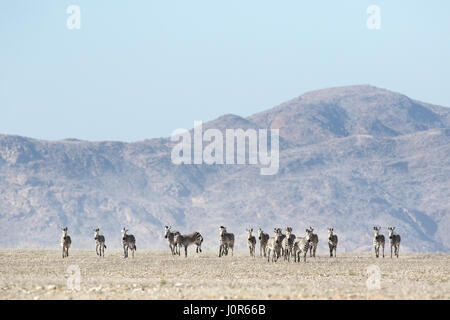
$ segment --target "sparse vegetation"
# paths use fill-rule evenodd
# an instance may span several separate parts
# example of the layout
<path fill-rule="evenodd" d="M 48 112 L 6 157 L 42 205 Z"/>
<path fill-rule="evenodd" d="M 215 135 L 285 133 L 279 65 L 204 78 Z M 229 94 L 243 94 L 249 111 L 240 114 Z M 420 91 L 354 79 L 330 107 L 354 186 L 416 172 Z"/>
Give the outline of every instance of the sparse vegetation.
<path fill-rule="evenodd" d="M 73 250 L 67 259 L 61 259 L 59 250 L 0 250 L 0 299 L 194 299 L 367 299 L 450 299 L 450 285 L 447 278 L 450 273 L 450 255 L 431 255 L 405 254 L 398 259 L 375 260 L 371 254 L 362 254 L 342 253 L 333 263 L 329 263 L 328 253 L 317 254 L 316 259 L 308 259 L 306 263 L 293 263 L 280 260 L 276 263 L 269 263 L 263 258 L 251 258 L 247 252 L 239 252 L 233 256 L 218 258 L 215 251 L 181 258 L 172 256 L 170 252 L 140 251 L 134 260 L 123 258 L 123 251 L 110 251 L 104 259 L 99 259 L 94 250 L 88 251 Z M 378 265 L 382 274 L 389 274 L 389 278 L 381 277 L 381 290 L 368 290 L 366 286 L 366 268 L 374 263 Z M 79 265 L 81 277 L 80 290 L 69 290 L 66 285 L 70 275 L 66 271 L 70 265 Z"/>

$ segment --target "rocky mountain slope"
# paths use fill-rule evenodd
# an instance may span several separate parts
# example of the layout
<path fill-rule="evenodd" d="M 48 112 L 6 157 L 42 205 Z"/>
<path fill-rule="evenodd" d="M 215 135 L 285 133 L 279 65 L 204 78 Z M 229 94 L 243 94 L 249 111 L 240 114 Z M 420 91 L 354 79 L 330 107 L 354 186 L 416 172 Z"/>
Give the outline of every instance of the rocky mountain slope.
<path fill-rule="evenodd" d="M 339 238 L 339 251 L 366 251 L 371 249 L 372 227 L 379 224 L 387 236 L 387 225 L 395 225 L 402 238 L 402 250 L 415 252 L 434 251 L 450 252 L 450 109 L 416 101 L 397 93 L 365 85 L 325 89 L 307 93 L 273 108 L 246 118 L 233 115 L 226 115 L 204 124 L 204 128 L 280 128 L 280 167 L 277 175 L 262 176 L 257 165 L 173 165 L 170 156 L 173 145 L 168 138 L 154 139 L 133 143 L 111 142 L 92 142 L 75 140 L 47 141 L 8 135 L 0 135 L 0 247 L 58 248 L 60 226 L 68 225 L 74 248 L 94 248 L 93 228 L 99 226 L 111 248 L 120 248 L 120 230 L 124 225 L 136 236 L 138 248 L 163 249 L 167 246 L 163 236 L 163 226 L 169 224 L 182 232 L 199 231 L 205 236 L 204 249 L 217 250 L 218 228 L 222 224 L 237 235 L 237 249 L 246 249 L 245 227 L 270 231 L 276 226 L 292 226 L 297 235 L 304 234 L 305 227 L 314 226 L 319 236 L 319 250 L 326 251 L 326 228 L 332 225 Z"/>

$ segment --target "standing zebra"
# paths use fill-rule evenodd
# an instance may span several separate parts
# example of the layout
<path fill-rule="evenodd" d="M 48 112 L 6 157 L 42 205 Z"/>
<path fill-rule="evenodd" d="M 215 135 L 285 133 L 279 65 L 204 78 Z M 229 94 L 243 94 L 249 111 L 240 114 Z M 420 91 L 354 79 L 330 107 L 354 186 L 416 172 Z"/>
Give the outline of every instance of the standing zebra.
<path fill-rule="evenodd" d="M 334 232 L 334 228 L 328 228 L 328 241 L 330 252 L 330 257 L 333 257 L 333 249 L 334 251 L 334 257 L 336 257 L 336 253 L 338 241 L 338 236 L 333 233 Z"/>
<path fill-rule="evenodd" d="M 276 234 L 278 232 L 280 236 L 280 243 L 281 245 L 283 241 L 286 237 L 286 235 L 282 233 L 282 228 L 276 228 L 276 231 L 274 230 Z M 284 250 L 281 250 L 281 256 L 284 256 Z"/>
<path fill-rule="evenodd" d="M 374 227 L 374 235 L 373 244 L 375 252 L 376 257 L 378 258 L 379 256 L 379 252 L 380 246 L 382 247 L 382 251 L 383 257 L 384 259 L 384 253 L 385 239 L 384 235 L 379 234 L 381 227 Z"/>
<path fill-rule="evenodd" d="M 70 236 L 67 235 L 68 228 L 67 227 L 63 227 L 65 228 L 62 228 L 62 235 L 60 240 L 60 244 L 62 247 L 62 258 L 68 257 L 69 255 L 69 249 L 71 245 L 71 240 Z"/>
<path fill-rule="evenodd" d="M 177 231 L 170 231 L 171 227 L 167 226 L 165 226 L 165 236 L 164 236 L 168 241 L 170 250 L 171 250 L 172 255 L 178 254 L 176 250 L 177 248 L 175 241 L 174 240 L 176 234 L 181 234 Z M 179 252 L 178 253 L 179 255 Z"/>
<path fill-rule="evenodd" d="M 314 229 L 310 226 L 309 231 L 311 234 L 311 238 L 310 253 L 310 257 L 314 257 L 315 259 L 315 255 L 318 244 L 319 239 L 317 234 L 313 233 Z"/>
<path fill-rule="evenodd" d="M 304 262 L 306 262 L 306 256 L 308 252 L 310 246 L 311 236 L 307 228 L 306 230 L 306 236 L 304 237 L 296 237 L 294 241 L 293 247 L 294 259 L 295 262 L 300 262 L 301 260 L 301 254 L 303 253 L 304 258 Z"/>
<path fill-rule="evenodd" d="M 282 249 L 282 243 L 283 239 L 282 235 L 281 230 L 280 228 L 274 228 L 274 237 L 270 237 L 267 244 L 267 261 L 270 262 L 271 252 L 272 254 L 272 262 L 275 262 L 280 258 Z"/>
<path fill-rule="evenodd" d="M 184 246 L 185 252 L 185 257 L 187 257 L 187 252 L 188 246 L 194 244 L 197 246 L 196 249 L 196 253 L 198 253 L 202 252 L 201 247 L 202 241 L 203 243 L 203 238 L 201 234 L 198 232 L 193 232 L 188 234 L 182 235 L 180 233 L 176 233 L 174 236 L 174 240 L 175 246 L 178 246 L 178 250 L 177 254 L 180 255 L 180 248 Z"/>
<path fill-rule="evenodd" d="M 264 257 L 266 257 L 266 249 L 268 241 L 270 237 L 269 234 L 262 232 L 264 231 L 260 228 L 259 227 L 258 234 L 258 238 L 260 242 L 260 255 L 262 258 L 263 254 L 262 254 L 264 251 Z"/>
<path fill-rule="evenodd" d="M 94 240 L 96 240 L 96 254 L 100 256 L 101 257 L 103 256 L 104 258 L 104 249 L 106 249 L 105 241 L 105 237 L 104 236 L 99 234 L 99 228 L 97 228 L 93 230 L 94 232 Z"/>
<path fill-rule="evenodd" d="M 252 235 L 253 229 L 246 229 L 247 235 L 247 241 L 250 252 L 250 256 L 255 257 L 256 241 L 256 240 L 255 236 Z"/>
<path fill-rule="evenodd" d="M 123 228 L 121 232 L 122 234 L 122 241 L 124 252 L 124 258 L 127 258 L 128 256 L 128 250 L 129 248 L 132 252 L 132 258 L 134 258 L 134 253 L 137 248 L 136 245 L 136 240 L 134 236 L 135 235 L 131 235 L 125 234 L 129 231 L 127 229 Z"/>
<path fill-rule="evenodd" d="M 284 260 L 290 260 L 290 256 L 292 255 L 294 242 L 296 237 L 295 234 L 292 234 L 292 227 L 286 227 L 286 235 L 282 242 L 282 250 L 284 250 Z"/>
<path fill-rule="evenodd" d="M 225 227 L 224 226 L 220 226 L 219 228 L 220 240 L 219 253 L 219 257 L 223 256 L 224 254 L 227 255 L 228 253 L 228 249 L 231 248 L 232 250 L 232 256 L 234 252 L 234 235 L 233 233 L 229 233 L 227 232 Z"/>
<path fill-rule="evenodd" d="M 400 235 L 396 234 L 394 234 L 395 227 L 388 227 L 389 235 L 389 239 L 391 251 L 391 259 L 392 257 L 393 250 L 394 248 L 394 253 L 397 257 L 398 258 L 400 243 L 401 239 Z"/>

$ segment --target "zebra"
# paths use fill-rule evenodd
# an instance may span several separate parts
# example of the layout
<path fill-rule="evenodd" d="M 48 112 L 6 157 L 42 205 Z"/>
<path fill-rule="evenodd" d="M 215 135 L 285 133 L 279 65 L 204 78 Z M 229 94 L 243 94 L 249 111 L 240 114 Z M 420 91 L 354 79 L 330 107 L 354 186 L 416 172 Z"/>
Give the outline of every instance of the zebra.
<path fill-rule="evenodd" d="M 137 248 L 136 245 L 136 240 L 134 236 L 135 235 L 129 235 L 126 233 L 130 230 L 123 228 L 121 232 L 122 234 L 122 241 L 124 252 L 124 258 L 127 258 L 128 256 L 128 250 L 129 248 L 132 252 L 132 258 L 134 258 L 134 253 Z"/>
<path fill-rule="evenodd" d="M 293 233 L 292 235 L 292 228 L 290 227 L 286 227 L 286 235 L 284 239 L 282 241 L 282 249 L 284 252 L 284 260 L 285 260 L 289 261 L 292 254 L 293 245 L 296 237 Z"/>
<path fill-rule="evenodd" d="M 172 255 L 178 254 L 177 253 L 177 248 L 176 244 L 174 240 L 176 234 L 181 234 L 177 231 L 170 231 L 171 227 L 167 226 L 165 226 L 165 236 L 164 236 L 168 241 L 169 245 Z M 178 253 L 179 255 L 179 252 Z"/>
<path fill-rule="evenodd" d="M 334 232 L 334 228 L 328 228 L 328 241 L 330 253 L 330 257 L 333 257 L 333 249 L 334 251 L 334 257 L 336 257 L 336 253 L 338 241 L 338 236 L 333 233 Z"/>
<path fill-rule="evenodd" d="M 380 246 L 382 247 L 382 251 L 383 257 L 384 259 L 384 253 L 385 239 L 384 235 L 379 234 L 381 227 L 374 227 L 374 235 L 373 244 L 375 252 L 376 258 L 380 257 L 379 256 L 379 252 Z"/>
<path fill-rule="evenodd" d="M 264 252 L 264 257 L 266 257 L 266 249 L 268 241 L 270 237 L 269 234 L 262 232 L 264 231 L 260 228 L 259 227 L 258 234 L 258 238 L 260 242 L 260 257 L 262 257 Z"/>
<path fill-rule="evenodd" d="M 97 228 L 93 230 L 94 232 L 94 240 L 96 240 L 96 254 L 100 256 L 101 257 L 103 256 L 104 258 L 104 249 L 106 249 L 107 248 L 105 244 L 105 238 L 103 235 L 99 235 L 99 228 Z"/>
<path fill-rule="evenodd" d="M 183 235 L 177 232 L 174 236 L 174 242 L 175 246 L 178 246 L 178 251 L 176 252 L 179 256 L 180 254 L 180 248 L 183 247 L 185 248 L 185 257 L 187 257 L 187 250 L 189 246 L 190 245 L 194 244 L 197 246 L 196 249 L 196 253 L 198 253 L 202 252 L 201 247 L 202 241 L 203 243 L 203 238 L 201 234 L 198 232 L 194 232 L 187 234 Z"/>
<path fill-rule="evenodd" d="M 267 261 L 270 262 L 271 252 L 272 254 L 272 262 L 276 262 L 279 258 L 281 256 L 282 246 L 282 242 L 283 240 L 281 230 L 280 228 L 274 228 L 274 237 L 270 237 L 268 240 L 267 245 Z"/>
<path fill-rule="evenodd" d="M 220 238 L 219 253 L 219 257 L 223 256 L 224 254 L 228 256 L 228 249 L 231 248 L 232 250 L 232 256 L 234 252 L 234 235 L 233 233 L 229 233 L 227 232 L 225 227 L 220 225 L 219 230 Z"/>
<path fill-rule="evenodd" d="M 392 259 L 393 248 L 394 250 L 394 254 L 398 257 L 401 238 L 399 234 L 394 234 L 395 227 L 388 227 L 389 233 L 389 239 L 391 251 L 391 257 Z"/>
<path fill-rule="evenodd" d="M 306 262 L 306 256 L 310 246 L 311 236 L 312 235 L 308 232 L 309 230 L 310 229 L 306 229 L 306 236 L 304 237 L 296 237 L 294 241 L 293 247 L 294 259 L 295 262 L 300 262 L 301 260 L 301 255 L 303 252 L 304 258 L 304 262 Z"/>
<path fill-rule="evenodd" d="M 62 258 L 68 257 L 69 255 L 69 249 L 71 245 L 71 238 L 67 234 L 68 229 L 66 225 L 66 227 L 62 228 L 62 235 L 60 240 L 60 244 L 62 247 Z"/>
<path fill-rule="evenodd" d="M 250 252 L 250 256 L 255 257 L 256 240 L 255 236 L 252 235 L 253 229 L 246 229 L 247 235 L 247 241 Z"/>
<path fill-rule="evenodd" d="M 315 259 L 315 255 L 318 244 L 319 239 L 317 234 L 313 233 L 314 229 L 310 226 L 309 231 L 311 234 L 311 238 L 310 253 L 310 257 L 314 257 Z"/>
<path fill-rule="evenodd" d="M 280 235 L 280 243 L 281 245 L 283 241 L 286 237 L 286 235 L 282 233 L 282 228 L 276 228 L 277 231 L 274 230 L 276 234 L 278 230 L 278 232 Z M 284 256 L 284 250 L 281 250 L 281 256 Z"/>

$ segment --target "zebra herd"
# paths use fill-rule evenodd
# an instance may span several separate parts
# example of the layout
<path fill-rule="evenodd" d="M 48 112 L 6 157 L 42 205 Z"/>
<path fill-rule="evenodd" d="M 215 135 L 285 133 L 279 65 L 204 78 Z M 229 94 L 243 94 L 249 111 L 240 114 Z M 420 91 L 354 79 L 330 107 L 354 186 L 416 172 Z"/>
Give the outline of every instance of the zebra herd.
<path fill-rule="evenodd" d="M 260 257 L 267 257 L 267 261 L 276 262 L 282 255 L 288 262 L 292 256 L 295 262 L 300 262 L 301 254 L 303 254 L 304 261 L 306 261 L 306 256 L 309 250 L 310 257 L 315 257 L 318 241 L 318 237 L 313 228 L 306 229 L 306 235 L 303 237 L 296 237 L 292 232 L 292 227 L 285 227 L 286 234 L 282 234 L 282 228 L 274 228 L 274 235 L 272 238 L 259 227 L 258 237 L 260 248 Z M 171 231 L 171 226 L 165 226 L 165 238 L 167 239 L 172 255 L 180 255 L 180 248 L 185 247 L 185 257 L 187 257 L 187 247 L 192 244 L 197 244 L 197 253 L 201 252 L 201 245 L 203 238 L 199 232 L 194 232 L 188 235 L 182 235 L 177 231 Z M 228 255 L 230 249 L 233 256 L 235 238 L 234 234 L 227 231 L 226 227 L 220 225 L 219 230 L 219 257 Z M 253 234 L 253 228 L 246 229 L 247 237 L 247 243 L 251 257 L 256 257 L 256 246 L 257 242 L 256 238 Z M 337 235 L 333 235 L 333 229 L 329 228 L 329 235 L 330 257 L 333 257 L 333 250 L 336 257 L 337 239 Z"/>
<path fill-rule="evenodd" d="M 306 234 L 302 237 L 298 237 L 292 233 L 292 227 L 286 227 L 284 235 L 282 228 L 274 228 L 274 235 L 272 238 L 259 227 L 258 236 L 260 251 L 260 257 L 267 258 L 268 262 L 275 262 L 282 257 L 289 262 L 292 256 L 295 262 L 300 262 L 302 255 L 305 263 L 308 250 L 311 257 L 315 258 L 317 246 L 319 241 L 318 235 L 314 233 L 314 229 L 310 227 L 306 230 Z M 165 226 L 165 230 L 164 237 L 167 239 L 172 255 L 180 255 L 180 249 L 184 246 L 185 257 L 187 257 L 187 250 L 190 245 L 196 244 L 196 253 L 202 253 L 201 246 L 203 242 L 203 236 L 198 232 L 194 232 L 187 234 L 182 234 L 177 231 L 172 231 L 170 226 Z M 225 226 L 219 226 L 219 257 L 226 256 L 231 248 L 231 256 L 234 252 L 235 237 L 233 233 L 228 232 Z M 127 234 L 128 230 L 124 227 L 121 231 L 122 237 L 122 244 L 124 252 L 124 258 L 128 258 L 128 251 L 131 250 L 133 259 L 136 248 L 136 240 L 135 236 L 131 234 Z M 374 234 L 373 243 L 376 259 L 380 256 L 380 248 L 381 246 L 383 259 L 384 257 L 385 237 L 380 233 L 381 227 L 373 226 Z M 390 248 L 391 248 L 391 259 L 393 254 L 398 258 L 401 238 L 399 234 L 394 233 L 395 227 L 388 227 Z M 100 234 L 99 228 L 94 228 L 94 238 L 96 245 L 96 254 L 101 257 L 104 257 L 104 250 L 106 249 L 105 236 Z M 67 233 L 69 228 L 63 227 L 60 242 L 62 249 L 62 258 L 69 257 L 69 249 L 72 242 L 70 237 Z M 330 257 L 336 257 L 336 253 L 338 241 L 338 237 L 334 232 L 334 228 L 328 228 L 328 241 Z M 251 257 L 256 257 L 256 246 L 257 242 L 256 238 L 253 234 L 253 228 L 246 229 L 247 237 L 247 243 Z"/>

